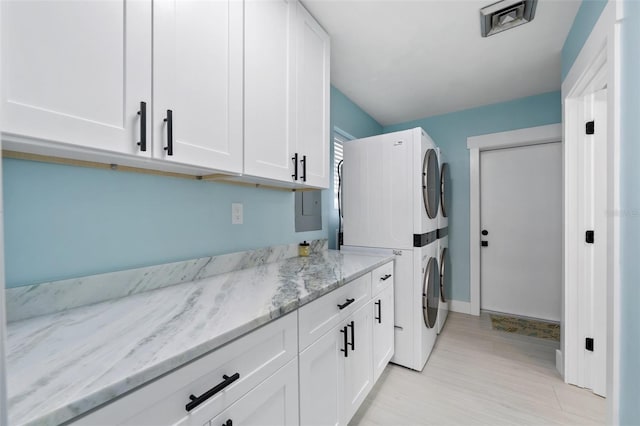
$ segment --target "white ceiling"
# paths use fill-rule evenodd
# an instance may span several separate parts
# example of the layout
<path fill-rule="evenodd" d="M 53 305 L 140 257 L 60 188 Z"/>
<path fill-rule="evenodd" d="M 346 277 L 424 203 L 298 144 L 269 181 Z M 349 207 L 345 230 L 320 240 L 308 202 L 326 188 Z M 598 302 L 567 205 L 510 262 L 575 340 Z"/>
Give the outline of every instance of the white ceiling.
<path fill-rule="evenodd" d="M 539 0 L 534 21 L 487 38 L 481 37 L 479 9 L 494 2 L 489 0 L 304 0 L 304 4 L 331 36 L 331 83 L 383 125 L 387 125 L 557 90 L 561 87 L 561 50 L 580 4 L 580 0 Z"/>

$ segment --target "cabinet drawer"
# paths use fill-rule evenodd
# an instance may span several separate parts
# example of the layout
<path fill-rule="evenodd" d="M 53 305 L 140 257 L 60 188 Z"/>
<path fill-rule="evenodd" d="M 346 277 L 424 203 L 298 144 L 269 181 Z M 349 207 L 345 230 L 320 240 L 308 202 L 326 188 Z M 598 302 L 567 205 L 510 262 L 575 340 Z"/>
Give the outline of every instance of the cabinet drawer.
<path fill-rule="evenodd" d="M 299 309 L 299 351 L 303 350 L 335 326 L 341 320 L 347 317 L 369 301 L 371 294 L 371 274 L 369 273 L 330 293 L 304 306 Z M 348 305 L 341 309 L 339 305 L 343 306 Z"/>
<path fill-rule="evenodd" d="M 298 392 L 298 360 L 294 359 L 235 403 L 211 420 L 210 426 L 227 425 L 258 426 L 295 426 L 299 425 Z M 208 422 L 199 422 L 198 425 L 208 425 Z"/>
<path fill-rule="evenodd" d="M 212 419 L 249 391 L 274 373 L 297 355 L 296 339 L 297 327 L 297 314 L 294 312 L 246 335 L 148 384 L 88 415 L 77 420 L 74 424 L 81 425 L 163 425 L 173 424 L 188 425 L 203 425 L 202 419 Z M 223 375 L 232 376 L 239 373 L 239 378 L 195 408 L 188 412 L 185 407 L 190 401 L 190 395 L 200 396 L 223 381 Z"/>
<path fill-rule="evenodd" d="M 381 291 L 388 285 L 394 281 L 394 262 L 392 261 L 375 269 L 372 273 L 372 296 L 375 296 Z"/>

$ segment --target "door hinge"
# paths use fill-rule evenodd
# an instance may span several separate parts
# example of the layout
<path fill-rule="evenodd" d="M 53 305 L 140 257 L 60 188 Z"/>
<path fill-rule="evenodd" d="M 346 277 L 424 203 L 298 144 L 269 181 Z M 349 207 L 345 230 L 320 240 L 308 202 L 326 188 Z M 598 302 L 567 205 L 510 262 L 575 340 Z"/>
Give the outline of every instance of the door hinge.
<path fill-rule="evenodd" d="M 586 243 L 593 244 L 594 242 L 594 230 L 587 230 L 585 234 L 585 239 Z"/>
<path fill-rule="evenodd" d="M 588 121 L 590 122 L 586 122 L 585 130 L 587 135 L 593 135 L 595 131 L 595 121 Z"/>
<path fill-rule="evenodd" d="M 594 351 L 594 339 L 589 337 L 588 336 L 585 340 L 585 349 L 592 352 Z"/>

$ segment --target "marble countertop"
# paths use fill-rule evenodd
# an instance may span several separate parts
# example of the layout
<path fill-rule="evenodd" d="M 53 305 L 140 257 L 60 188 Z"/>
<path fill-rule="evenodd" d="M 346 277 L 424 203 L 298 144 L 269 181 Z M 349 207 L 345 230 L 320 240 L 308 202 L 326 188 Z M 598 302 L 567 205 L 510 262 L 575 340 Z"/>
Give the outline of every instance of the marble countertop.
<path fill-rule="evenodd" d="M 7 377 L 10 425 L 37 424 L 53 425 L 61 423 L 88 411 L 290 312 L 305 304 L 390 261 L 393 257 L 380 257 L 325 251 L 307 258 L 293 258 L 133 295 L 8 324 Z"/>

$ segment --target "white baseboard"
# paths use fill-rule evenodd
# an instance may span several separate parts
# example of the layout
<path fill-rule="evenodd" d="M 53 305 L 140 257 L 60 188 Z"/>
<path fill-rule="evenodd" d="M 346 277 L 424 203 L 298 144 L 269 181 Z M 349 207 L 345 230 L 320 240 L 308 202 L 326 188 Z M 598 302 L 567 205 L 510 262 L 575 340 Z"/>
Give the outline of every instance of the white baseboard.
<path fill-rule="evenodd" d="M 555 357 L 556 361 L 556 369 L 564 379 L 564 374 L 563 370 L 564 368 L 562 351 L 560 349 L 556 349 Z"/>
<path fill-rule="evenodd" d="M 460 301 L 456 300 L 450 300 L 450 304 L 449 309 L 454 312 L 466 314 L 470 314 L 471 312 L 471 303 L 469 302 Z"/>

